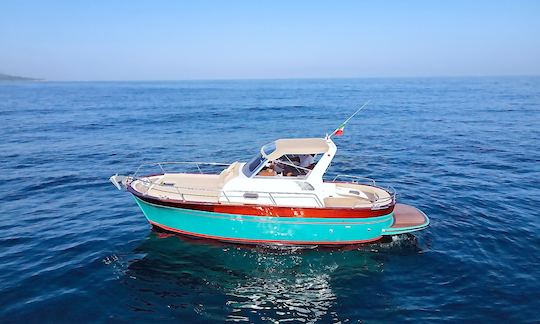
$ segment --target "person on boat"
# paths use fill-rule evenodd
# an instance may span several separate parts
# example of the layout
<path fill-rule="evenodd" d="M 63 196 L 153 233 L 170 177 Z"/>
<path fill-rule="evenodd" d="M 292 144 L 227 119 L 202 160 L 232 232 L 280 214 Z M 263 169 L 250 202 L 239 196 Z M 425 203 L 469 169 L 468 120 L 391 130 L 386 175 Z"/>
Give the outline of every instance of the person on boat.
<path fill-rule="evenodd" d="M 256 175 L 259 176 L 276 176 L 277 174 L 275 170 L 270 167 L 265 167 Z"/>
<path fill-rule="evenodd" d="M 294 166 L 295 165 L 299 165 L 299 160 L 297 156 L 295 155 L 284 155 L 284 156 L 280 158 L 276 161 L 282 171 L 283 176 L 297 176 L 298 171 L 297 170 Z"/>
<path fill-rule="evenodd" d="M 279 161 L 274 161 L 270 162 L 270 167 L 278 174 L 283 174 L 284 172 L 284 168 Z"/>
<path fill-rule="evenodd" d="M 285 164 L 283 174 L 286 176 L 297 176 L 306 175 L 309 171 L 306 169 L 311 169 L 315 166 L 314 161 L 315 154 L 299 154 L 301 155 L 296 155 L 288 157 L 289 162 L 293 165 Z"/>
<path fill-rule="evenodd" d="M 314 165 L 314 160 L 315 154 L 303 154 L 299 156 L 300 163 L 299 161 L 299 166 L 303 168 L 312 169 Z"/>
<path fill-rule="evenodd" d="M 272 161 L 271 162 L 267 162 L 265 166 L 257 175 L 258 176 L 274 176 L 278 175 L 279 171 L 277 170 L 276 169 L 277 165 Z"/>

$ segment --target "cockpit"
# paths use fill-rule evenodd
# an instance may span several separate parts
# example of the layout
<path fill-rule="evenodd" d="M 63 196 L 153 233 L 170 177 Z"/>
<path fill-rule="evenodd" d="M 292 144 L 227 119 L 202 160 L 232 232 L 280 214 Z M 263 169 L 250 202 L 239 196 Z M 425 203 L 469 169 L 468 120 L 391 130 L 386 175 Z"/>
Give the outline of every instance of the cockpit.
<path fill-rule="evenodd" d="M 259 153 L 243 166 L 243 172 L 246 177 L 273 177 L 280 176 L 306 178 L 319 161 L 320 157 L 329 150 L 329 146 L 325 139 L 319 138 L 307 138 L 305 139 L 281 139 L 267 144 L 262 147 Z"/>

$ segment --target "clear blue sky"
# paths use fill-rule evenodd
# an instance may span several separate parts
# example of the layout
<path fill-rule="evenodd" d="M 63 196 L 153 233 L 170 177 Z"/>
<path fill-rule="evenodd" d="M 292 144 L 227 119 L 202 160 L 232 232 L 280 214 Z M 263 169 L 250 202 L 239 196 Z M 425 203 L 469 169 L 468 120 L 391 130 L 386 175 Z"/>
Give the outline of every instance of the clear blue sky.
<path fill-rule="evenodd" d="M 232 0 L 212 1 L 114 1 L 46 1 L 2 0 L 0 4 L 0 72 L 20 75 L 41 77 L 51 80 L 142 80 L 339 77 L 522 75 L 540 75 L 540 1 L 396 1 L 236 1 Z"/>

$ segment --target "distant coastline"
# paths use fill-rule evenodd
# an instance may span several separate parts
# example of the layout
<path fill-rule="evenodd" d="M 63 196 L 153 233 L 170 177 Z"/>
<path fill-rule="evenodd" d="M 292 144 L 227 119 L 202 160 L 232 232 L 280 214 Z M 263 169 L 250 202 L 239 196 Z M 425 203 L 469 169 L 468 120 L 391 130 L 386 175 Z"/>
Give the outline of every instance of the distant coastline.
<path fill-rule="evenodd" d="M 43 81 L 43 79 L 33 78 L 28 77 L 16 76 L 0 73 L 0 81 Z"/>

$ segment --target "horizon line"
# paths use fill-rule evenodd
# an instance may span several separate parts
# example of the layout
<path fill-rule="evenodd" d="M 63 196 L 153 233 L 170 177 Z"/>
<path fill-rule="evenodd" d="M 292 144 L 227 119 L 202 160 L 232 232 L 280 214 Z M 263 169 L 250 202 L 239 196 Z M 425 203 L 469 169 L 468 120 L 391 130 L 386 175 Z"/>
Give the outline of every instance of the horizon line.
<path fill-rule="evenodd" d="M 540 74 L 504 74 L 482 75 L 443 75 L 421 76 L 373 76 L 341 77 L 334 77 L 330 76 L 326 77 L 259 77 L 252 78 L 248 77 L 245 78 L 241 77 L 236 78 L 232 77 L 216 78 L 207 78 L 163 79 L 51 79 L 53 80 L 40 77 L 28 77 L 34 80 L 28 80 L 31 82 L 168 82 L 191 81 L 258 81 L 303 80 L 344 80 L 367 79 L 435 79 L 446 78 L 450 79 L 469 78 L 494 78 L 517 77 L 540 77 Z"/>

